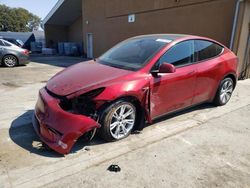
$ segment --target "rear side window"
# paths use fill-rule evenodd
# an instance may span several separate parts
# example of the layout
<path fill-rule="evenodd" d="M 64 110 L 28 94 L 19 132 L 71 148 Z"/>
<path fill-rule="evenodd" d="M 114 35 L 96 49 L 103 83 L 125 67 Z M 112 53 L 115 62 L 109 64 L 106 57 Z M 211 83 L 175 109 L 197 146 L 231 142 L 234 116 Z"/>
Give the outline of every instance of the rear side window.
<path fill-rule="evenodd" d="M 12 45 L 2 40 L 0 40 L 0 46 L 10 46 Z"/>
<path fill-rule="evenodd" d="M 193 56 L 194 44 L 192 40 L 188 41 L 185 41 L 177 44 L 168 50 L 160 59 L 159 65 L 160 65 L 165 62 L 168 63 L 173 64 L 173 65 L 178 67 L 190 64 L 194 63 L 193 62 Z"/>
<path fill-rule="evenodd" d="M 5 46 L 2 40 L 0 40 L 0 46 Z"/>
<path fill-rule="evenodd" d="M 201 40 L 195 40 L 195 56 L 197 60 L 197 61 L 201 61 L 215 57 L 222 53 L 223 49 L 223 47 L 215 43 L 209 41 Z"/>
<path fill-rule="evenodd" d="M 12 45 L 6 42 L 4 42 L 4 45 L 8 47 Z"/>

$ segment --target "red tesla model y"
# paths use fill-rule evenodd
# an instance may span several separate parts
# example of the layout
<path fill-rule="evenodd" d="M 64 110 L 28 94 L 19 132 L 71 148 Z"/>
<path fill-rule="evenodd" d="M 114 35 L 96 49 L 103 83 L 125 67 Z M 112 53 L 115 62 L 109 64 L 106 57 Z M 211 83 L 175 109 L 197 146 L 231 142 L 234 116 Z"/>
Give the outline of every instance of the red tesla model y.
<path fill-rule="evenodd" d="M 237 82 L 237 57 L 226 47 L 218 42 L 207 38 L 187 35 L 167 34 L 158 34 L 134 37 L 120 43 L 97 59 L 77 64 L 62 71 L 49 80 L 46 86 L 40 90 L 33 120 L 33 125 L 41 140 L 52 149 L 62 154 L 70 153 L 72 147 L 79 137 L 88 135 L 90 140 L 97 131 L 106 141 L 113 141 L 122 139 L 128 136 L 132 130 L 142 129 L 146 122 L 150 123 L 155 119 L 161 116 L 202 103 L 211 102 L 217 105 L 225 105 L 230 99 Z"/>

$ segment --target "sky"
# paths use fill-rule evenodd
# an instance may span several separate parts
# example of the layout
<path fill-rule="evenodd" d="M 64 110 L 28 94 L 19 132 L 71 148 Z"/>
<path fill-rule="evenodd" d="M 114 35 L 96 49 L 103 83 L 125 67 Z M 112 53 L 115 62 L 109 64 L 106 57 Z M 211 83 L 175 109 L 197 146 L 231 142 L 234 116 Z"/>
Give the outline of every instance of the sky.
<path fill-rule="evenodd" d="M 0 0 L 0 4 L 3 4 L 10 7 L 21 7 L 26 9 L 32 13 L 38 16 L 43 19 L 45 18 L 47 14 L 48 14 L 55 4 L 56 4 L 57 0 Z"/>

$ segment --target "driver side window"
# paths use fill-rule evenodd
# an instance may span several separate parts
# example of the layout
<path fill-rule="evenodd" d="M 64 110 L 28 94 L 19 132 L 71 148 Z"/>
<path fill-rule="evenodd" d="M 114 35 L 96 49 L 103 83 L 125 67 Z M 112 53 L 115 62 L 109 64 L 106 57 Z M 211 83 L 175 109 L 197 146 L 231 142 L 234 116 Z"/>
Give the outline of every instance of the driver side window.
<path fill-rule="evenodd" d="M 180 67 L 191 64 L 194 62 L 194 41 L 192 40 L 188 40 L 190 41 L 185 41 L 177 44 L 171 48 L 159 59 L 155 68 L 159 68 L 160 65 L 165 62 L 165 63 L 169 63 L 172 64 L 177 67 Z"/>

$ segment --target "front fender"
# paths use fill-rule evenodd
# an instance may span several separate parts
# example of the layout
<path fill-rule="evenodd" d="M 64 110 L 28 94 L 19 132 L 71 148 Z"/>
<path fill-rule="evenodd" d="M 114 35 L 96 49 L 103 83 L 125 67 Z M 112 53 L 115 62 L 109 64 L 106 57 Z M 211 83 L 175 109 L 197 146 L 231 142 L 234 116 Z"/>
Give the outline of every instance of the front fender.
<path fill-rule="evenodd" d="M 140 104 L 142 108 L 143 109 L 144 109 L 146 113 L 146 117 L 149 122 L 151 122 L 150 111 L 150 83 L 148 78 L 144 78 L 142 79 L 138 79 L 124 82 L 120 82 L 106 87 L 104 91 L 94 99 L 98 104 L 100 101 L 100 106 L 106 103 L 107 102 L 111 102 L 120 98 L 131 97 L 135 98 Z"/>

